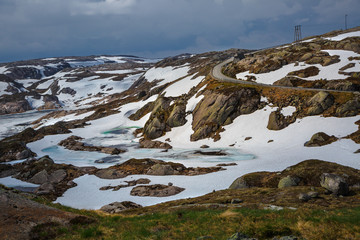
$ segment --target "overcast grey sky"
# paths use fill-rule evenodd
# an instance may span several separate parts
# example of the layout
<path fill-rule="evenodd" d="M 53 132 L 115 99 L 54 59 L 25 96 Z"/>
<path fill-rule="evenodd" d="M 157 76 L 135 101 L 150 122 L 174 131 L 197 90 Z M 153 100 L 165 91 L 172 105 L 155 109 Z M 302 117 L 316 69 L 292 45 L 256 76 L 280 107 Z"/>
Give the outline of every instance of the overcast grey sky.
<path fill-rule="evenodd" d="M 344 28 L 344 16 L 348 13 L 348 27 L 360 26 L 360 0 L 354 0 L 0 0 L 0 62 L 58 56 L 71 56 L 101 54 L 129 54 L 148 57 L 164 57 L 186 52 L 195 53 L 216 50 L 222 50 L 234 47 L 252 49 L 267 47 L 293 41 L 294 25 L 302 24 L 302 36 L 321 34 L 333 30 Z"/>

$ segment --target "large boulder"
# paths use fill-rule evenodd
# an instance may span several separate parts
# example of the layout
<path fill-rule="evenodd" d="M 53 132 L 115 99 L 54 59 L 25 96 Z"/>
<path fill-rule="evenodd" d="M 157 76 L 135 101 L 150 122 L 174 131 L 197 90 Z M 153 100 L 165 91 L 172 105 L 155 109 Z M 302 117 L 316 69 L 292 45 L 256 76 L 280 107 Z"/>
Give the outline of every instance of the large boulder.
<path fill-rule="evenodd" d="M 43 170 L 37 173 L 30 179 L 29 178 L 29 182 L 36 184 L 41 184 L 45 183 L 49 181 L 49 176 L 48 172 L 44 169 Z"/>
<path fill-rule="evenodd" d="M 127 176 L 128 175 L 124 172 L 120 170 L 114 169 L 101 169 L 95 173 L 96 176 L 103 179 L 114 179 L 123 178 Z"/>
<path fill-rule="evenodd" d="M 360 110 L 360 101 L 356 99 L 357 100 L 350 100 L 345 103 L 339 107 L 337 108 L 336 112 L 336 116 L 341 117 L 345 117 L 354 116 L 358 114 Z"/>
<path fill-rule="evenodd" d="M 282 188 L 296 186 L 299 184 L 300 180 L 299 178 L 295 176 L 289 176 L 291 175 L 287 176 L 281 179 L 280 180 L 278 184 L 278 188 Z"/>
<path fill-rule="evenodd" d="M 307 114 L 310 115 L 317 115 L 322 113 L 329 108 L 334 104 L 334 97 L 329 93 L 322 91 L 313 96 L 307 103 L 307 104 L 309 107 L 307 111 Z"/>
<path fill-rule="evenodd" d="M 169 175 L 173 175 L 174 173 L 174 169 L 170 166 L 172 165 L 162 164 L 155 164 L 148 170 L 147 174 L 150 175 L 156 175 L 160 176 Z"/>
<path fill-rule="evenodd" d="M 104 206 L 100 208 L 100 212 L 101 211 L 108 213 L 113 214 L 119 213 L 125 210 L 139 208 L 143 207 L 142 206 L 138 204 L 128 201 L 124 201 L 122 202 L 114 202 Z"/>
<path fill-rule="evenodd" d="M 51 194 L 55 192 L 55 189 L 53 184 L 48 182 L 46 182 L 42 184 L 35 190 L 35 193 L 38 195 L 44 195 Z"/>
<path fill-rule="evenodd" d="M 234 89 L 219 89 L 213 92 L 209 90 L 204 93 L 204 97 L 197 105 L 193 112 L 193 120 L 192 127 L 194 132 L 191 136 L 191 141 L 195 141 L 206 138 L 215 136 L 216 132 L 220 130 L 222 126 L 229 124 L 238 116 L 242 114 L 248 114 L 257 110 L 260 103 L 260 95 L 256 90 L 248 88 L 242 88 L 234 92 Z"/>
<path fill-rule="evenodd" d="M 166 149 L 170 149 L 173 147 L 170 144 L 159 141 L 149 140 L 143 138 L 139 140 L 140 148 L 153 148 Z"/>
<path fill-rule="evenodd" d="M 229 187 L 229 189 L 240 189 L 249 188 L 249 184 L 247 183 L 243 177 L 240 177 L 236 179 Z"/>
<path fill-rule="evenodd" d="M 67 176 L 67 174 L 66 170 L 62 169 L 59 169 L 55 171 L 49 176 L 49 181 L 52 183 L 59 183 L 64 180 Z"/>
<path fill-rule="evenodd" d="M 344 195 L 342 196 L 348 195 L 349 191 L 349 188 L 347 183 L 345 180 L 345 179 L 338 175 L 329 173 L 323 173 L 320 177 L 320 185 L 334 194 L 339 195 Z"/>
<path fill-rule="evenodd" d="M 306 78 L 312 76 L 317 76 L 320 71 L 317 67 L 313 66 L 309 67 L 307 67 L 307 68 L 296 71 L 294 71 L 287 74 L 290 76 L 296 76 L 300 78 Z"/>
<path fill-rule="evenodd" d="M 152 139 L 158 138 L 159 137 L 163 135 L 166 129 L 166 120 L 168 116 L 167 112 L 169 108 L 171 101 L 169 98 L 161 97 L 155 101 L 154 106 L 154 107 L 148 121 L 146 123 L 143 130 L 145 138 Z"/>
<path fill-rule="evenodd" d="M 270 130 L 280 130 L 288 126 L 290 123 L 294 122 L 295 118 L 290 117 L 286 117 L 278 111 L 274 111 L 270 113 L 267 128 Z"/>
<path fill-rule="evenodd" d="M 187 121 L 185 117 L 186 115 L 186 105 L 184 104 L 175 104 L 167 120 L 167 125 L 171 127 L 176 127 L 184 125 Z"/>
<path fill-rule="evenodd" d="M 330 144 L 338 140 L 339 139 L 334 136 L 330 136 L 323 132 L 318 132 L 312 136 L 310 140 L 305 143 L 304 146 L 309 147 L 316 147 L 325 145 Z"/>
<path fill-rule="evenodd" d="M 164 185 L 158 184 L 154 184 L 156 185 L 142 186 L 138 186 L 133 188 L 130 193 L 133 196 L 141 196 L 160 197 L 165 197 L 175 195 L 185 190 L 186 189 L 175 186 Z"/>
<path fill-rule="evenodd" d="M 0 114 L 18 113 L 27 111 L 32 109 L 31 105 L 25 100 L 17 100 L 19 101 L 9 102 L 0 102 Z"/>

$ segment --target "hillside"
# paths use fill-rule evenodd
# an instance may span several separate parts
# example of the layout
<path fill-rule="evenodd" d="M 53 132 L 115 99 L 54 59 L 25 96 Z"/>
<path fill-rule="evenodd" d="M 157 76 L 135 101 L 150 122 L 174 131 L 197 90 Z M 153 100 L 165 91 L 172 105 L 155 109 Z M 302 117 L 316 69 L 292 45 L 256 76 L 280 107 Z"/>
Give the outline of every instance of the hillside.
<path fill-rule="evenodd" d="M 0 184 L 33 192 L 57 203 L 79 209 L 97 209 L 114 202 L 131 202 L 131 207 L 151 206 L 138 211 L 146 212 L 152 205 L 162 203 L 159 207 L 160 211 L 170 206 L 165 202 L 177 200 L 176 206 L 181 205 L 181 199 L 200 197 L 194 200 L 184 201 L 188 204 L 207 203 L 227 204 L 231 199 L 244 198 L 246 207 L 268 205 L 302 208 L 297 195 L 313 188 L 321 195 L 321 200 L 316 199 L 311 207 L 348 208 L 358 207 L 358 178 L 360 143 L 360 28 L 355 28 L 344 32 L 338 31 L 279 47 L 256 51 L 237 49 L 193 55 L 185 54 L 156 61 L 128 56 L 99 56 L 83 58 L 59 58 L 0 64 L 0 113 L 1 132 L 0 151 Z M 345 179 L 352 193 L 338 204 L 334 204 L 342 193 L 328 196 L 321 187 L 318 178 L 325 173 L 334 173 Z M 296 171 L 288 171 L 287 168 L 310 159 L 324 160 L 329 167 L 311 169 L 315 180 Z M 226 189 L 240 176 L 246 176 L 246 193 L 225 191 L 228 198 L 219 200 L 218 191 Z M 289 174 L 300 178 L 293 193 L 276 190 L 278 182 Z M 308 236 L 300 228 L 286 232 L 253 235 L 261 239 L 292 233 Z M 335 163 L 351 168 L 338 172 L 333 169 Z M 220 76 L 214 74 L 215 67 L 221 67 Z M 282 202 L 283 194 L 292 198 Z M 357 235 L 350 231 L 351 239 L 356 239 Z M 251 188 L 266 188 L 266 190 L 255 190 Z M 266 197 L 257 195 L 264 191 Z M 247 192 L 253 196 L 245 199 Z"/>

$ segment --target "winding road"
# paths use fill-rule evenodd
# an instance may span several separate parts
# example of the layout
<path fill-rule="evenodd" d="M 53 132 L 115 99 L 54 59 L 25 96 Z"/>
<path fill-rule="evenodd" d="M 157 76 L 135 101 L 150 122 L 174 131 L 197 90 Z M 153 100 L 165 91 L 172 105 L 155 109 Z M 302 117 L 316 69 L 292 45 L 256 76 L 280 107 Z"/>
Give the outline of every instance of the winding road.
<path fill-rule="evenodd" d="M 268 87 L 286 89 L 300 90 L 315 91 L 320 92 L 318 91 L 333 92 L 344 92 L 348 93 L 351 92 L 356 94 L 360 94 L 360 92 L 358 91 L 354 91 L 334 90 L 325 89 L 313 88 L 293 87 L 287 86 L 283 86 L 267 84 L 259 83 L 248 81 L 241 80 L 227 76 L 222 73 L 222 69 L 225 65 L 230 63 L 234 61 L 234 57 L 230 58 L 225 61 L 220 63 L 213 68 L 210 74 L 215 79 L 222 82 L 227 82 L 244 84 L 258 86 Z"/>

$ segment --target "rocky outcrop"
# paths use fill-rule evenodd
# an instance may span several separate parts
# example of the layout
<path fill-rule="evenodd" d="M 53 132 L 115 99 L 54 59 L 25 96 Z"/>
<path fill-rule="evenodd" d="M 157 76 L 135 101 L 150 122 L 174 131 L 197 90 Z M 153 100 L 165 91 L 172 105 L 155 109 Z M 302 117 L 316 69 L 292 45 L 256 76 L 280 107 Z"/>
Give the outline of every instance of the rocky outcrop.
<path fill-rule="evenodd" d="M 76 214 L 59 210 L 39 203 L 31 200 L 22 195 L 12 191 L 0 188 L 0 209 L 4 210 L 0 216 L 1 227 L 0 234 L 0 239 L 6 239 L 10 240 L 21 239 L 27 240 L 28 239 L 54 239 L 56 236 L 56 230 L 50 228 L 52 227 L 60 227 L 65 228 L 70 227 L 75 224 L 79 226 L 95 222 L 95 220 L 91 218 Z"/>
<path fill-rule="evenodd" d="M 35 131 L 33 128 L 28 128 L 21 132 L 10 137 L 5 138 L 0 141 L 0 162 L 4 162 L 36 156 L 36 154 L 26 147 L 26 143 L 38 140 L 42 138 L 47 135 L 61 134 L 66 133 L 70 133 L 70 130 L 68 130 L 67 123 L 61 122 L 57 122 L 55 125 L 43 127 Z"/>
<path fill-rule="evenodd" d="M 44 195 L 48 198 L 53 200 L 60 196 L 68 189 L 74 186 L 72 180 L 76 178 L 85 174 L 93 174 L 96 168 L 92 167 L 88 168 L 83 168 L 75 167 L 71 165 L 63 164 L 57 164 L 51 159 L 47 156 L 37 159 L 33 158 L 20 163 L 13 165 L 16 172 L 12 174 L 14 177 L 23 181 L 29 182 L 40 185 L 38 189 L 35 190 L 35 193 L 39 195 Z"/>
<path fill-rule="evenodd" d="M 38 108 L 38 110 L 51 109 L 56 109 L 61 108 L 61 105 L 59 101 L 57 96 L 51 95 L 44 95 L 42 99 L 44 103 L 44 105 Z"/>
<path fill-rule="evenodd" d="M 344 91 L 359 91 L 360 89 L 360 84 L 354 83 L 353 82 L 344 80 L 345 81 L 330 81 L 326 83 L 323 87 L 323 88 L 328 89 Z"/>
<path fill-rule="evenodd" d="M 320 71 L 317 67 L 313 66 L 300 70 L 296 71 L 295 71 L 288 73 L 288 76 L 296 76 L 300 78 L 306 78 L 312 76 L 317 76 Z"/>
<path fill-rule="evenodd" d="M 100 208 L 100 212 L 101 211 L 111 214 L 121 213 L 123 211 L 131 209 L 141 208 L 142 206 L 138 204 L 128 201 L 125 201 L 121 202 L 114 202 L 104 206 Z"/>
<path fill-rule="evenodd" d="M 114 186 L 104 186 L 99 189 L 100 190 L 104 191 L 106 190 L 110 190 L 110 189 L 114 191 L 118 191 L 119 189 L 128 187 L 133 186 L 140 184 L 149 184 L 151 181 L 148 179 L 144 178 L 140 178 L 140 179 L 130 181 L 126 181 L 125 180 L 126 184 L 122 184 Z"/>
<path fill-rule="evenodd" d="M 332 193 L 338 195 L 344 195 L 342 196 L 348 195 L 349 191 L 349 187 L 345 180 L 345 179 L 338 175 L 334 174 L 327 173 L 323 173 L 320 178 L 320 185 Z"/>
<path fill-rule="evenodd" d="M 59 145 L 71 150 L 78 151 L 96 151 L 106 153 L 106 154 L 117 155 L 121 153 L 125 152 L 125 150 L 113 147 L 93 146 L 86 145 L 86 144 L 80 141 L 80 140 L 84 139 L 83 138 L 76 136 L 73 135 L 59 142 L 58 146 Z"/>
<path fill-rule="evenodd" d="M 329 93 L 321 91 L 313 96 L 307 103 L 307 104 L 309 107 L 307 111 L 307 114 L 310 115 L 317 115 L 322 113 L 329 108 L 334 104 L 334 97 Z"/>
<path fill-rule="evenodd" d="M 167 111 L 170 105 L 171 100 L 162 96 L 155 101 L 154 106 L 154 107 L 148 121 L 146 123 L 144 127 L 144 134 L 145 138 L 150 139 L 154 139 L 159 137 L 163 135 L 166 129 L 166 120 L 168 117 L 168 113 Z"/>
<path fill-rule="evenodd" d="M 292 176 L 287 176 L 281 179 L 280 180 L 278 184 L 278 188 L 282 188 L 287 187 L 297 186 L 300 181 L 300 179 L 299 178 L 295 176 L 296 177 Z"/>
<path fill-rule="evenodd" d="M 178 103 L 175 103 L 173 108 L 167 120 L 167 125 L 172 128 L 174 127 L 178 127 L 183 125 L 188 121 L 185 119 L 186 113 L 186 103 L 182 102 Z"/>
<path fill-rule="evenodd" d="M 159 184 L 154 184 L 156 185 L 143 186 L 139 186 L 135 187 L 131 190 L 130 195 L 135 196 L 139 196 L 162 197 L 166 197 L 170 196 L 175 195 L 185 190 L 186 189 L 175 186 L 172 186 Z"/>
<path fill-rule="evenodd" d="M 150 175 L 157 175 L 161 176 L 168 175 L 172 175 L 174 174 L 174 170 L 171 165 L 158 164 L 154 164 L 148 171 L 147 174 Z"/>
<path fill-rule="evenodd" d="M 9 102 L 0 102 L 0 114 L 18 113 L 27 111 L 32 109 L 32 108 L 28 102 L 29 101 L 23 100 L 17 100 L 19 101 Z"/>
<path fill-rule="evenodd" d="M 121 178 L 125 177 L 129 175 L 138 175 L 142 174 L 155 175 L 199 175 L 224 170 L 221 166 L 213 167 L 199 167 L 195 168 L 191 167 L 188 168 L 183 165 L 179 163 L 167 162 L 159 160 L 146 158 L 147 159 L 131 159 L 121 164 L 109 167 L 109 168 L 97 170 L 95 174 L 97 176 L 100 178 L 109 179 L 114 179 Z"/>
<path fill-rule="evenodd" d="M 290 124 L 295 121 L 295 118 L 290 117 L 286 117 L 279 112 L 281 111 L 274 111 L 270 113 L 267 128 L 270 130 L 280 130 L 286 127 Z"/>
<path fill-rule="evenodd" d="M 127 176 L 128 176 L 128 174 L 121 170 L 113 169 L 100 169 L 94 174 L 98 177 L 104 179 L 114 179 L 123 178 Z"/>
<path fill-rule="evenodd" d="M 240 189 L 249 188 L 249 185 L 243 177 L 240 177 L 236 179 L 229 187 L 229 189 Z"/>
<path fill-rule="evenodd" d="M 356 116 L 360 111 L 360 100 L 356 99 L 354 100 L 350 100 L 345 103 L 337 108 L 336 112 L 336 116 L 341 117 L 345 117 Z"/>
<path fill-rule="evenodd" d="M 235 91 L 230 89 L 222 89 L 215 92 L 209 91 L 209 90 L 204 93 L 205 96 L 196 107 L 193 112 L 193 117 L 192 128 L 194 132 L 191 136 L 191 141 L 195 141 L 206 138 L 211 137 L 215 138 L 215 141 L 220 136 L 216 136 L 223 126 L 231 123 L 238 116 L 242 114 L 249 114 L 257 110 L 260 103 L 260 95 L 256 90 L 248 88 L 241 88 Z"/>
<path fill-rule="evenodd" d="M 307 160 L 295 165 L 287 168 L 280 172 L 257 172 L 246 174 L 236 179 L 233 183 L 230 188 L 235 189 L 257 187 L 278 188 L 280 181 L 289 177 L 297 180 L 295 181 L 290 181 L 297 184 L 297 186 L 306 186 L 321 187 L 320 183 L 320 179 L 323 173 L 329 173 L 334 174 L 340 176 L 345 180 L 349 187 L 357 185 L 360 181 L 360 171 L 356 169 L 329 162 L 318 160 Z"/>
<path fill-rule="evenodd" d="M 329 144 L 338 140 L 339 139 L 334 136 L 330 136 L 323 132 L 320 132 L 313 135 L 310 140 L 305 143 L 304 146 L 309 147 L 316 147 L 323 146 Z"/>
<path fill-rule="evenodd" d="M 71 95 L 75 95 L 76 93 L 77 92 L 73 89 L 69 87 L 64 87 L 66 88 L 61 89 L 60 93 L 68 94 Z"/>
<path fill-rule="evenodd" d="M 153 148 L 166 149 L 170 149 L 173 147 L 170 144 L 159 141 L 149 140 L 143 138 L 139 140 L 140 148 Z"/>

